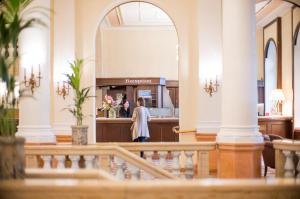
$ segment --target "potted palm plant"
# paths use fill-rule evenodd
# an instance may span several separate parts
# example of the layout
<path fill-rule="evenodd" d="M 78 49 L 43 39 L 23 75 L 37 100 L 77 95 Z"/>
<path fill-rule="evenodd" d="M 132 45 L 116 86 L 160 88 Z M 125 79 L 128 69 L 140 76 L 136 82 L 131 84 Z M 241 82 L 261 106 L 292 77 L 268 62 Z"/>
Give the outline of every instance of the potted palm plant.
<path fill-rule="evenodd" d="M 24 10 L 26 9 L 31 10 L 27 8 L 32 2 L 32 0 L 1 0 L 0 3 L 0 82 L 1 86 L 0 97 L 0 179 L 16 179 L 24 177 L 24 145 L 25 139 L 21 137 L 14 137 L 17 129 L 17 119 L 15 115 L 15 111 L 17 108 L 18 98 L 21 97 L 19 91 L 16 91 L 16 74 L 19 55 L 18 54 L 18 42 L 21 32 L 37 23 L 42 24 L 42 22 L 36 18 L 28 17 L 24 18 Z M 31 8 L 33 9 L 38 10 L 35 8 Z"/>
<path fill-rule="evenodd" d="M 87 136 L 88 126 L 84 125 L 83 126 L 82 120 L 83 122 L 84 115 L 82 111 L 82 107 L 88 98 L 92 97 L 93 96 L 89 95 L 90 91 L 90 87 L 81 88 L 81 75 L 83 64 L 83 59 L 75 59 L 70 65 L 72 72 L 71 74 L 66 74 L 68 83 L 70 86 L 74 91 L 74 104 L 67 108 L 71 114 L 75 117 L 76 121 L 76 125 L 71 126 L 72 130 L 72 143 L 76 145 L 86 145 L 87 143 Z"/>

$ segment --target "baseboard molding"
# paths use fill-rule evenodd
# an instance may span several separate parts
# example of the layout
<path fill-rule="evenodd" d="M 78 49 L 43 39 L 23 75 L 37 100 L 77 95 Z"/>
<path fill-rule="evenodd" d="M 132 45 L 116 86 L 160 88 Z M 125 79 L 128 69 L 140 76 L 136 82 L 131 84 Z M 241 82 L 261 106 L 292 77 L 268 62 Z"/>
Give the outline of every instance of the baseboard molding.
<path fill-rule="evenodd" d="M 70 142 L 71 144 L 72 140 L 72 136 L 70 135 L 56 135 L 56 139 L 57 143 L 67 143 L 65 142 L 69 143 Z"/>

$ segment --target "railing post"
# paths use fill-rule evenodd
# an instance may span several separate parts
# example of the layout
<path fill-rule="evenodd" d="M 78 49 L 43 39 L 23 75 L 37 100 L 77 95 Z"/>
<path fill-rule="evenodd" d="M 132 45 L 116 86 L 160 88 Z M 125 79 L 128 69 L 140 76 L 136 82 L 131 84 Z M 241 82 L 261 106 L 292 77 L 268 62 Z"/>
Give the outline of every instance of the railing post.
<path fill-rule="evenodd" d="M 172 153 L 173 157 L 173 163 L 172 168 L 173 168 L 172 172 L 175 176 L 179 177 L 180 175 L 180 166 L 179 157 L 181 152 L 177 151 L 173 151 Z"/>
<path fill-rule="evenodd" d="M 64 169 L 65 167 L 65 156 L 63 155 L 55 155 L 54 158 L 58 161 L 57 168 L 60 169 Z"/>
<path fill-rule="evenodd" d="M 26 155 L 25 158 L 25 162 L 26 168 L 38 168 L 38 160 L 37 155 Z"/>
<path fill-rule="evenodd" d="M 286 159 L 284 166 L 284 177 L 287 178 L 293 178 L 294 176 L 294 171 L 295 171 L 293 159 L 293 153 L 292 151 L 288 151 L 284 150 L 283 153 L 285 155 Z"/>
<path fill-rule="evenodd" d="M 44 165 L 43 168 L 46 169 L 51 169 L 51 162 L 52 158 L 51 155 L 43 155 L 42 157 L 41 155 L 41 159 L 44 161 Z"/>
<path fill-rule="evenodd" d="M 80 156 L 78 155 L 70 155 L 69 157 L 72 163 L 72 164 L 71 168 L 74 169 L 79 169 L 79 164 Z"/>
<path fill-rule="evenodd" d="M 192 179 L 194 176 L 194 167 L 193 158 L 194 152 L 192 151 L 186 151 L 184 152 L 186 157 L 185 168 L 185 175 L 187 179 Z"/>
<path fill-rule="evenodd" d="M 277 178 L 281 178 L 284 177 L 284 167 L 285 157 L 283 153 L 282 154 L 282 150 L 278 149 L 275 148 L 275 170 L 276 168 L 275 173 L 276 171 L 275 175 Z"/>
<path fill-rule="evenodd" d="M 161 151 L 159 152 L 158 152 L 160 159 L 160 167 L 163 169 L 167 169 L 166 159 L 168 152 L 166 151 Z"/>
<path fill-rule="evenodd" d="M 115 163 L 117 168 L 116 173 L 116 178 L 120 180 L 124 180 L 125 178 L 125 174 L 123 168 L 124 160 L 123 160 L 119 158 L 115 157 Z"/>
<path fill-rule="evenodd" d="M 136 167 L 131 164 L 128 164 L 128 169 L 130 173 L 131 176 L 131 180 L 138 180 L 139 179 L 139 175 L 140 171 L 139 168 Z"/>
<path fill-rule="evenodd" d="M 93 169 L 94 167 L 93 160 L 94 162 L 95 156 L 93 155 L 84 155 L 85 163 L 85 168 L 88 169 Z"/>
<path fill-rule="evenodd" d="M 207 151 L 197 151 L 197 177 L 200 178 L 204 178 L 209 176 L 209 152 Z"/>

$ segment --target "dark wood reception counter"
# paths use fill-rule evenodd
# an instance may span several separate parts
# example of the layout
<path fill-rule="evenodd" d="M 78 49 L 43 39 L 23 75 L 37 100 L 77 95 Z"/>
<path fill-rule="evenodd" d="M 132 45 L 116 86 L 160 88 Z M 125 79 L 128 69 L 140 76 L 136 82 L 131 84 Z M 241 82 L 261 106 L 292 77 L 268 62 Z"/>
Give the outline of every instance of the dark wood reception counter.
<path fill-rule="evenodd" d="M 132 138 L 130 130 L 132 123 L 131 118 L 104 118 L 96 118 L 96 142 L 131 142 Z M 147 141 L 154 142 L 170 142 L 179 141 L 179 136 L 172 131 L 172 128 L 179 125 L 179 118 L 151 118 L 151 120 L 148 124 L 150 133 L 150 139 Z"/>

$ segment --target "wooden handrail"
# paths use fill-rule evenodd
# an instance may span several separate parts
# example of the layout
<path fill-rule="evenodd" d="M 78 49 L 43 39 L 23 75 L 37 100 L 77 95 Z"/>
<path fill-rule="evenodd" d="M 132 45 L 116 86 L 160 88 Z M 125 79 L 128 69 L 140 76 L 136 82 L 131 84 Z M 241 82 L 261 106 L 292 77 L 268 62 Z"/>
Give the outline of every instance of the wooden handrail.
<path fill-rule="evenodd" d="M 25 177 L 28 179 L 37 179 L 41 178 L 54 179 L 96 179 L 105 180 L 116 181 L 117 179 L 102 169 L 87 169 L 89 170 L 82 169 L 78 170 L 72 169 L 25 169 Z"/>
<path fill-rule="evenodd" d="M 98 144 L 96 145 L 107 146 L 119 146 L 126 149 L 130 151 L 211 151 L 216 149 L 216 142 L 151 142 L 139 143 L 133 142 L 135 143 L 125 142 L 114 142 L 110 143 L 104 143 Z"/>
<path fill-rule="evenodd" d="M 25 156 L 32 155 L 114 155 L 135 166 L 141 169 L 157 178 L 168 179 L 176 179 L 178 178 L 168 172 L 149 163 L 145 160 L 136 156 L 136 155 L 130 152 L 125 149 L 115 145 L 106 146 L 92 145 L 81 146 L 67 145 L 48 145 L 46 146 L 42 145 L 38 146 L 27 145 L 25 148 Z"/>

